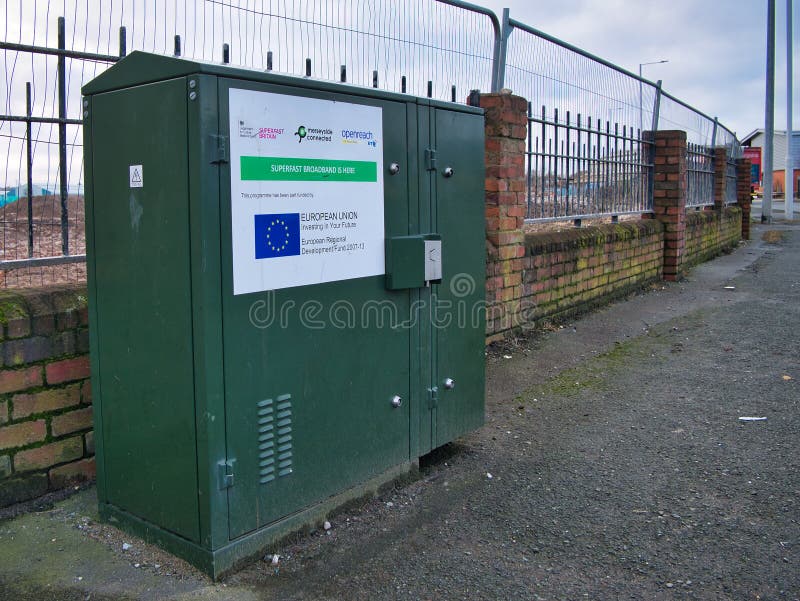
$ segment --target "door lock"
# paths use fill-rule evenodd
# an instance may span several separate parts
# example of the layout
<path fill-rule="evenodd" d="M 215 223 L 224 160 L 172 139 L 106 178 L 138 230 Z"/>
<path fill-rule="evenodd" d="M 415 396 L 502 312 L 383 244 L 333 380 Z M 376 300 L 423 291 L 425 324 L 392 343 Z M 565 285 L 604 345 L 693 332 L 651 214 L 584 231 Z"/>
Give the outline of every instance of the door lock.
<path fill-rule="evenodd" d="M 402 397 L 398 395 L 394 395 L 392 399 L 391 400 L 391 404 L 393 408 L 399 408 L 402 404 Z"/>
<path fill-rule="evenodd" d="M 453 168 L 448 166 L 443 171 L 443 175 L 445 178 L 449 178 L 453 176 L 454 174 L 454 170 Z"/>
<path fill-rule="evenodd" d="M 449 390 L 454 388 L 455 386 L 455 381 L 451 378 L 446 378 L 443 383 L 444 387 Z"/>
<path fill-rule="evenodd" d="M 389 167 L 389 171 L 390 175 L 397 175 L 400 171 L 400 167 L 398 163 L 394 162 L 392 163 L 391 163 Z"/>

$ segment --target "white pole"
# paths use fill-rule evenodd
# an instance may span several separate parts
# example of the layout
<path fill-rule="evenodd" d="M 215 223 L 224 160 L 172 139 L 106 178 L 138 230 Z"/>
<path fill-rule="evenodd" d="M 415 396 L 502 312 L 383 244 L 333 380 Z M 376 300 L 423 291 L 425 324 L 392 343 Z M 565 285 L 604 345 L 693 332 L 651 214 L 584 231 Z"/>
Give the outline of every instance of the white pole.
<path fill-rule="evenodd" d="M 762 223 L 772 223 L 773 175 L 774 131 L 774 87 L 775 65 L 775 0 L 767 0 L 768 6 L 767 24 L 766 75 L 765 124 L 764 167 L 762 212 L 761 219 Z"/>
<path fill-rule="evenodd" d="M 792 99 L 793 59 L 792 52 L 793 48 L 792 31 L 792 0 L 787 0 L 786 5 L 787 14 L 786 19 L 787 27 L 786 31 L 787 35 L 787 102 L 786 135 L 787 136 L 785 166 L 785 217 L 788 221 L 793 219 L 794 203 L 794 165 L 792 148 L 793 132 L 792 107 Z"/>

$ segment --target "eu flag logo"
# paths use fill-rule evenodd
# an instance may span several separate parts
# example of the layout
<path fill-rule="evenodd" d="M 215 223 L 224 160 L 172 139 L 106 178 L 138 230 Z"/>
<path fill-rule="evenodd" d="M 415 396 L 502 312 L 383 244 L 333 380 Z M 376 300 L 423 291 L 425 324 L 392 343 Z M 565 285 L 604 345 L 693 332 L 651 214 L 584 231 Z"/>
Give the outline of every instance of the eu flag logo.
<path fill-rule="evenodd" d="M 255 236 L 255 258 L 260 259 L 300 255 L 300 225 L 299 212 L 289 214 L 254 214 Z"/>

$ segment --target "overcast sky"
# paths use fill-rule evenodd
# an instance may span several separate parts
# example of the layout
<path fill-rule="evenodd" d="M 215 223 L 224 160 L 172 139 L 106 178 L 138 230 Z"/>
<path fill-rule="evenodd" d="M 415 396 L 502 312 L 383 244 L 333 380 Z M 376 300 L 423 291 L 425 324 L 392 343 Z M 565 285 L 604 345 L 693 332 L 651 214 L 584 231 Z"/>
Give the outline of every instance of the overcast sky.
<path fill-rule="evenodd" d="M 604 58 L 633 72 L 638 72 L 639 63 L 667 59 L 669 63 L 643 66 L 643 76 L 652 80 L 662 79 L 664 89 L 711 116 L 716 116 L 741 138 L 754 129 L 764 127 L 767 0 L 551 0 L 546 2 L 526 0 L 478 0 L 501 16 L 504 5 L 510 8 L 512 17 Z M 776 89 L 775 128 L 786 128 L 786 0 L 776 0 Z M 795 0 L 793 11 L 793 37 L 795 41 L 793 119 L 795 126 L 800 118 L 800 87 L 797 40 L 800 35 L 800 7 Z"/>

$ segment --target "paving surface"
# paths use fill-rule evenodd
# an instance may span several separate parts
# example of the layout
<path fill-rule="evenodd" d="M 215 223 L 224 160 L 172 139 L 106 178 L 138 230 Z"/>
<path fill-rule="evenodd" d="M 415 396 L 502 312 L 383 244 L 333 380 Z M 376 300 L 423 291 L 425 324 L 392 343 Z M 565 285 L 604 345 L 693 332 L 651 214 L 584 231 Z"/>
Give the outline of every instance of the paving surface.
<path fill-rule="evenodd" d="M 754 227 L 753 242 L 692 271 L 685 282 L 660 286 L 559 328 L 510 343 L 487 356 L 487 423 L 483 429 L 445 448 L 424 463 L 418 481 L 331 518 L 332 526 L 283 545 L 277 567 L 261 560 L 215 585 L 181 562 L 95 521 L 92 487 L 45 510 L 0 522 L 0 598 L 5 599 L 618 599 L 799 599 L 800 595 L 800 231 L 800 226 Z M 742 422 L 741 417 L 767 418 Z"/>

